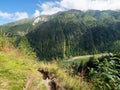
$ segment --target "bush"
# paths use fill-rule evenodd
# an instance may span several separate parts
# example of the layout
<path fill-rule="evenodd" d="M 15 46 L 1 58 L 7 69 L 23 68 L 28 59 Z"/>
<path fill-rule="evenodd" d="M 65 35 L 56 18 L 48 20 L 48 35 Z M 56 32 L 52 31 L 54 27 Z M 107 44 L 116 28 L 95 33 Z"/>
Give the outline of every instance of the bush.
<path fill-rule="evenodd" d="M 89 79 L 93 82 L 94 86 L 94 89 L 97 90 L 120 90 L 120 68 L 119 70 L 120 66 L 120 54 L 112 54 L 114 55 L 106 56 L 102 57 L 95 61 L 93 59 L 92 62 L 90 61 L 88 61 L 92 63 L 90 64 L 92 65 L 88 65 L 89 74 L 87 75 L 89 75 Z"/>

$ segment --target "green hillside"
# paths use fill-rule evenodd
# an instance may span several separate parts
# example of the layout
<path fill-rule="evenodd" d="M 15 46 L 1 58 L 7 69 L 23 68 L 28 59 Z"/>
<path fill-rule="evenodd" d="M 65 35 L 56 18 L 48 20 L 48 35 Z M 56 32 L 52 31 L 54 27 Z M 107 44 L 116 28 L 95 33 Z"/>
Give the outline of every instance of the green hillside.
<path fill-rule="evenodd" d="M 57 15 L 57 16 L 50 20 L 40 25 L 33 31 L 32 31 L 26 35 L 31 46 L 35 51 L 37 54 L 37 56 L 43 59 L 62 58 L 68 57 L 71 56 L 76 56 L 88 54 L 92 54 L 104 52 L 119 52 L 118 46 L 119 48 L 120 32 L 120 26 L 119 28 L 120 20 L 119 16 L 120 12 L 118 11 L 88 11 L 84 12 L 77 10 L 70 10 L 68 11 L 62 12 L 58 14 Z M 113 49 L 114 47 L 114 51 Z"/>
<path fill-rule="evenodd" d="M 0 29 L 1 33 L 6 33 L 7 35 L 12 36 L 14 35 L 15 37 L 16 35 L 19 36 L 17 35 L 22 36 L 29 32 L 33 29 L 32 24 L 32 23 L 34 19 L 24 19 L 22 20 L 21 20 L 13 22 L 0 26 Z"/>

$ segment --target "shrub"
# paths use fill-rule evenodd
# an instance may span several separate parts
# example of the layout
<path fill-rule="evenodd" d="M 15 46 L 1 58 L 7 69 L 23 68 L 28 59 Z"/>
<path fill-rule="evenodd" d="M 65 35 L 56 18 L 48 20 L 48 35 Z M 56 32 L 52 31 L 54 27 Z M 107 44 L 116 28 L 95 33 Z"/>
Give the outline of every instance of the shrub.
<path fill-rule="evenodd" d="M 88 65 L 89 75 L 90 80 L 92 81 L 94 85 L 94 89 L 97 90 L 120 90 L 120 69 L 119 71 L 120 65 L 120 54 L 112 54 L 114 55 L 106 56 L 102 57 L 97 60 L 96 61 L 92 60 L 92 64 L 90 65 Z M 89 62 L 91 62 L 90 60 Z"/>

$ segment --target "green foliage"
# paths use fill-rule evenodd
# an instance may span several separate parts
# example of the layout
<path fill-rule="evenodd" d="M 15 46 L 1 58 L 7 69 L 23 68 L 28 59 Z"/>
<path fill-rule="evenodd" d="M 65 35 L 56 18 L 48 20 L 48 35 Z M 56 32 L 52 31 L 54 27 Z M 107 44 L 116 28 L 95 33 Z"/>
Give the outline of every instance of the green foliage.
<path fill-rule="evenodd" d="M 26 37 L 24 35 L 20 40 L 17 46 L 20 50 L 20 51 L 25 53 L 26 54 L 30 56 L 34 56 L 35 57 L 36 56 L 33 49 L 31 47 Z"/>
<path fill-rule="evenodd" d="M 120 66 L 120 54 L 113 54 L 111 52 L 109 56 L 103 56 L 99 58 L 94 57 L 96 56 L 90 57 L 90 58 L 85 60 L 84 58 L 82 61 L 82 59 L 69 62 L 68 61 L 64 62 L 62 60 L 62 65 L 65 70 L 70 74 L 68 75 L 74 76 L 78 75 L 76 76 L 82 75 L 86 78 L 83 78 L 87 81 L 92 83 L 93 84 L 92 86 L 92 90 L 119 90 L 120 88 L 120 68 L 119 70 Z"/>
<path fill-rule="evenodd" d="M 60 67 L 65 69 L 66 72 L 69 73 L 70 76 L 80 75 L 78 74 L 83 73 L 86 67 L 86 63 L 90 60 L 89 59 L 85 57 L 82 59 L 77 59 L 70 61 L 65 60 L 67 61 L 61 61 L 59 64 Z"/>
<path fill-rule="evenodd" d="M 89 76 L 88 77 L 90 78 L 94 85 L 94 90 L 119 90 L 120 88 L 120 68 L 119 70 L 120 66 L 120 54 L 112 54 L 111 56 L 107 56 L 99 58 L 99 60 L 92 60 L 92 65 L 87 66 L 89 70 L 89 74 L 88 74 Z"/>
<path fill-rule="evenodd" d="M 114 42 L 109 46 L 110 50 L 111 53 L 111 51 L 115 53 L 119 53 L 120 49 L 119 46 L 120 48 L 120 40 L 118 40 Z"/>

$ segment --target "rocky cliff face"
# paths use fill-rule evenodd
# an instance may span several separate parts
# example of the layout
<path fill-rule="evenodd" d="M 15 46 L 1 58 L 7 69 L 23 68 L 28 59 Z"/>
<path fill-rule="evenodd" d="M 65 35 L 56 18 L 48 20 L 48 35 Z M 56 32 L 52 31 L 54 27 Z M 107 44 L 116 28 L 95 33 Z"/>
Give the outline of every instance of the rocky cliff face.
<path fill-rule="evenodd" d="M 34 27 L 37 23 L 44 22 L 45 22 L 49 20 L 48 16 L 49 17 L 50 16 L 45 15 L 41 15 L 43 16 L 40 16 L 36 18 L 35 19 L 32 24 Z"/>

